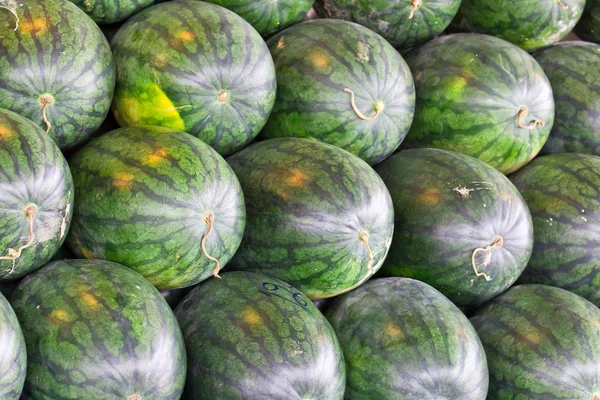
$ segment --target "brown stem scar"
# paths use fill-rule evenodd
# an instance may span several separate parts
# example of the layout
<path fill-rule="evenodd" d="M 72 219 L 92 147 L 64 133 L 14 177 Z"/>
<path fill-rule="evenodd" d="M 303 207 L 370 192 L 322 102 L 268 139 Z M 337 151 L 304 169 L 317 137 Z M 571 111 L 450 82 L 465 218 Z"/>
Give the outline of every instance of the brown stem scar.
<path fill-rule="evenodd" d="M 472 256 L 472 266 L 477 277 L 484 277 L 488 282 L 493 279 L 485 273 L 478 270 L 476 259 L 477 254 L 481 252 L 487 252 L 486 256 L 483 262 L 482 266 L 488 266 L 491 261 L 492 251 L 493 249 L 500 248 L 504 245 L 504 241 L 503 237 L 499 236 L 495 236 L 493 240 L 492 244 L 484 248 L 477 248 L 473 251 Z"/>
<path fill-rule="evenodd" d="M 20 247 L 16 249 L 11 248 L 7 248 L 8 256 L 0 256 L 0 260 L 12 260 L 12 266 L 7 272 L 4 277 L 11 275 L 14 271 L 17 259 L 21 256 L 23 250 L 24 250 L 32 245 L 35 239 L 35 235 L 33 230 L 34 220 L 35 216 L 37 212 L 37 207 L 34 205 L 30 205 L 25 208 L 25 216 L 29 221 L 29 239 L 27 243 Z"/>
<path fill-rule="evenodd" d="M 127 400 L 142 400 L 141 396 L 136 394 L 134 395 L 129 396 Z"/>
<path fill-rule="evenodd" d="M 374 260 L 374 256 L 370 246 L 369 243 L 369 233 L 365 231 L 361 231 L 359 234 L 359 241 L 363 243 L 366 247 L 368 251 L 368 258 L 369 260 L 367 264 L 367 269 L 372 273 L 376 272 L 372 266 Z"/>
<path fill-rule="evenodd" d="M 422 3 L 422 0 L 412 0 L 411 3 L 412 10 L 409 16 L 409 19 L 413 19 L 415 13 L 418 8 L 421 7 Z"/>
<path fill-rule="evenodd" d="M 569 6 L 565 4 L 560 0 L 557 0 L 557 2 L 561 8 L 565 9 L 563 10 L 568 10 L 569 8 Z"/>
<path fill-rule="evenodd" d="M 51 124 L 47 119 L 46 108 L 54 102 L 54 97 L 49 94 L 45 94 L 41 96 L 40 96 L 38 100 L 42 107 L 41 111 L 42 111 L 43 120 L 47 127 L 46 132 L 48 134 L 50 130 L 52 125 Z"/>
<path fill-rule="evenodd" d="M 229 99 L 229 92 L 223 89 L 217 94 L 217 101 L 221 102 L 219 103 L 224 103 L 228 101 Z"/>
<path fill-rule="evenodd" d="M 516 121 L 519 128 L 524 129 L 532 130 L 533 129 L 538 125 L 543 126 L 541 127 L 545 126 L 545 122 L 542 120 L 535 120 L 529 125 L 523 125 L 522 120 L 528 116 L 528 110 L 526 106 L 523 105 L 519 107 L 519 110 L 517 114 L 517 119 Z"/>
<path fill-rule="evenodd" d="M 212 261 L 215 262 L 215 268 L 213 273 L 213 277 L 221 279 L 219 275 L 220 268 L 220 264 L 219 260 L 211 256 L 207 251 L 205 242 L 207 238 L 210 234 L 212 232 L 214 220 L 214 213 L 211 211 L 206 211 L 204 215 L 204 221 L 208 226 L 207 232 L 204 235 L 201 242 L 202 250 L 205 256 Z"/>
<path fill-rule="evenodd" d="M 348 88 L 344 88 L 344 92 L 351 94 L 351 99 L 350 103 L 353 110 L 360 119 L 370 121 L 375 120 L 380 114 L 384 110 L 384 106 L 382 102 L 376 102 L 374 107 L 375 113 L 374 117 L 368 117 L 363 114 L 357 107 L 355 103 L 355 95 L 353 91 Z"/>

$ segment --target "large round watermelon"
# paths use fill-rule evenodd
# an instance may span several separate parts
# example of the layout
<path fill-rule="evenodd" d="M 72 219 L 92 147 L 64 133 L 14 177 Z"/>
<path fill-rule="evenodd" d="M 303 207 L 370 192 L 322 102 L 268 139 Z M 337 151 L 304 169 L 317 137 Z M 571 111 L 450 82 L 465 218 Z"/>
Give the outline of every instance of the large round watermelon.
<path fill-rule="evenodd" d="M 218 272 L 231 258 L 241 242 L 245 224 L 245 211 L 243 195 L 234 173 L 217 152 L 194 136 L 160 127 L 133 127 L 120 129 L 101 136 L 77 153 L 70 163 L 75 182 L 76 198 L 72 228 L 68 240 L 70 247 L 78 257 L 107 259 L 133 268 L 160 289 L 171 289 L 195 284 Z"/>
<path fill-rule="evenodd" d="M 560 40 L 571 31 L 582 15 L 586 0 L 521 0 L 517 1 L 495 0 L 462 0 L 460 11 L 462 16 L 461 27 L 476 32 L 495 36 L 508 41 L 528 51 L 536 50 L 550 45 Z"/>
<path fill-rule="evenodd" d="M 129 17 L 140 10 L 154 3 L 156 0 L 70 0 L 88 14 L 93 20 L 99 24 L 108 24 L 121 21 Z"/>
<path fill-rule="evenodd" d="M 0 107 L 9 109 L 30 119 L 43 128 L 63 150 L 85 141 L 103 122 L 109 110 L 115 85 L 115 69 L 109 45 L 99 28 L 83 11 L 67 0 L 17 0 L 4 3 L 16 6 L 0 10 Z"/>
<path fill-rule="evenodd" d="M 25 342 L 21 328 L 16 316 L 11 306 L 1 292 L 0 295 L 0 398 L 4 400 L 18 400 L 23 390 L 25 380 L 27 365 L 27 358 Z"/>
<path fill-rule="evenodd" d="M 489 400 L 525 399 L 530 400 L 597 400 L 600 396 L 600 310 L 585 299 L 561 289 L 542 285 L 523 285 L 512 288 L 479 310 L 471 319 L 483 344 L 487 357 L 490 376 Z"/>
<path fill-rule="evenodd" d="M 383 182 L 368 164 L 349 153 L 331 145 L 306 139 L 281 138 L 260 142 L 229 158 L 229 163 L 239 178 L 246 199 L 248 218 L 243 242 L 232 263 L 234 268 L 258 271 L 290 283 L 312 299 L 332 297 L 358 286 L 371 277 L 379 268 L 387 255 L 393 234 L 393 207 L 389 193 Z"/>
<path fill-rule="evenodd" d="M 423 281 L 433 286 L 459 306 L 478 305 L 508 289 L 520 276 L 530 257 L 533 244 L 533 229 L 531 216 L 523 199 L 518 191 L 506 177 L 490 166 L 477 159 L 458 153 L 435 149 L 412 149 L 395 154 L 376 168 L 389 190 L 394 204 L 395 230 L 390 252 L 381 270 L 384 275 L 409 277 Z"/>
<path fill-rule="evenodd" d="M 339 339 L 346 363 L 347 379 L 345 400 L 421 400 L 426 399 L 485 400 L 488 389 L 488 372 L 486 358 L 481 342 L 466 316 L 450 301 L 432 287 L 422 282 L 404 278 L 387 278 L 370 281 L 356 290 L 342 296 L 331 305 L 326 315 Z"/>
<path fill-rule="evenodd" d="M 490 36 L 475 34 L 455 34 L 437 38 L 409 53 L 406 60 L 414 76 L 417 95 L 415 119 L 405 142 L 406 147 L 433 147 L 460 152 L 479 158 L 505 173 L 514 172 L 536 156 L 546 141 L 554 120 L 554 103 L 551 85 L 538 63 L 524 51 L 505 41 Z"/>
<path fill-rule="evenodd" d="M 24 276 L 49 261 L 64 241 L 71 221 L 74 193 L 72 177 L 66 161 L 57 145 L 37 126 L 31 121 L 12 112 L 0 108 L 0 280 L 13 280 Z"/>
<path fill-rule="evenodd" d="M 289 26 L 302 20 L 310 10 L 315 0 L 213 0 L 206 0 L 207 2 L 216 4 L 229 9 L 242 17 L 247 21 L 263 36 L 268 36 L 288 27 Z"/>
<path fill-rule="evenodd" d="M 462 0 L 438 0 L 434 1 L 424 0 L 380 0 L 376 1 L 366 0 L 316 0 L 315 9 L 318 15 L 322 17 L 350 20 L 365 26 L 380 34 L 396 48 L 407 49 L 423 43 L 440 34 L 450 25 L 460 6 Z"/>
<path fill-rule="evenodd" d="M 574 29 L 577 36 L 587 41 L 598 43 L 600 43 L 600 0 L 587 0 L 584 12 L 579 22 Z"/>
<path fill-rule="evenodd" d="M 157 290 L 137 273 L 116 263 L 99 260 L 70 260 L 53 262 L 24 279 L 12 297 L 12 304 L 22 326 L 27 347 L 28 369 L 22 400 L 70 399 L 91 400 L 178 400 L 182 394 L 186 373 L 186 357 L 183 338 L 175 317 L 168 305 Z"/>
<path fill-rule="evenodd" d="M 277 102 L 261 136 L 268 138 L 289 136 L 317 139 L 340 147 L 360 157 L 371 164 L 375 164 L 392 154 L 406 136 L 413 118 L 415 97 L 413 81 L 410 71 L 403 59 L 385 39 L 366 28 L 351 22 L 336 20 L 315 20 L 296 25 L 271 38 L 268 43 L 277 70 Z"/>
<path fill-rule="evenodd" d="M 538 158 L 511 178 L 516 187 L 521 191 L 532 214 L 534 227 L 534 248 L 529 264 L 522 277 L 524 282 L 545 284 L 560 287 L 576 293 L 600 306 L 600 157 L 571 153 L 561 153 Z"/>
<path fill-rule="evenodd" d="M 148 8 L 130 19 L 112 40 L 117 72 L 117 84 L 113 109 L 118 122 L 123 126 L 136 125 L 157 125 L 191 133 L 210 145 L 222 155 L 234 153 L 247 145 L 259 132 L 264 125 L 272 109 L 276 90 L 275 69 L 267 47 L 261 36 L 243 19 L 227 9 L 200 1 L 177 0 Z"/>
<path fill-rule="evenodd" d="M 325 318 L 310 300 L 293 287 L 282 281 L 259 274 L 247 272 L 224 273 L 221 281 L 211 280 L 201 284 L 186 296 L 175 311 L 184 336 L 188 355 L 188 373 L 184 398 L 190 400 L 285 399 L 316 399 L 343 400 L 346 379 L 343 356 L 334 332 Z"/>
<path fill-rule="evenodd" d="M 566 42 L 551 47 L 536 54 L 535 57 L 544 70 L 552 86 L 556 103 L 556 116 L 553 128 L 542 152 L 547 153 L 567 152 L 600 154 L 600 45 L 583 42 Z"/>

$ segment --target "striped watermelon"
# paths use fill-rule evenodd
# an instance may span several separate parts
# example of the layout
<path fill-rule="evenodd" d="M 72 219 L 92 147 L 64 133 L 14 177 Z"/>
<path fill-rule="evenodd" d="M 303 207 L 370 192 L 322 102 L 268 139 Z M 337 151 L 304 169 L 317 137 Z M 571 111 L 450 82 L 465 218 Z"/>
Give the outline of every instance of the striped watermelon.
<path fill-rule="evenodd" d="M 593 304 L 574 294 L 558 288 L 539 285 L 523 285 L 512 288 L 476 312 L 471 321 L 480 337 L 487 356 L 490 377 L 489 400 L 525 399 L 530 400 L 597 400 L 600 396 L 600 311 Z"/>
<path fill-rule="evenodd" d="M 128 18 L 135 13 L 144 8 L 153 4 L 156 0 L 70 0 L 88 14 L 93 20 L 99 24 L 108 24 L 118 22 Z"/>
<path fill-rule="evenodd" d="M 521 191 L 532 214 L 534 227 L 534 244 L 533 253 L 528 266 L 523 275 L 523 282 L 545 284 L 564 288 L 582 296 L 600 306 L 600 281 L 598 277 L 600 270 L 600 237 L 600 157 L 570 153 L 561 153 L 538 158 L 511 178 L 516 187 Z"/>
<path fill-rule="evenodd" d="M 223 155 L 229 155 L 246 146 L 259 132 L 264 125 L 272 109 L 276 90 L 275 69 L 267 47 L 260 35 L 243 19 L 227 9 L 199 1 L 179 0 L 153 6 L 132 17 L 112 40 L 117 72 L 117 84 L 113 109 L 120 126 L 143 125 L 156 125 L 190 133 L 206 142 Z"/>
<path fill-rule="evenodd" d="M 391 45 L 378 35 L 366 28 L 351 22 L 336 20 L 315 20 L 296 25 L 271 38 L 268 43 L 277 70 L 277 102 L 262 134 L 263 138 L 286 137 L 298 137 L 316 139 L 338 146 L 360 157 L 372 165 L 381 161 L 395 150 L 405 137 L 411 124 L 414 110 L 414 88 L 411 73 L 403 59 Z"/>
<path fill-rule="evenodd" d="M 576 25 L 575 30 L 577 36 L 587 41 L 598 43 L 600 43 L 600 0 L 587 0 L 585 9 L 580 22 Z"/>
<path fill-rule="evenodd" d="M 394 204 L 395 220 L 395 232 L 389 255 L 380 271 L 384 275 L 410 277 L 430 284 L 459 306 L 474 306 L 492 298 L 509 288 L 518 278 L 526 266 L 532 251 L 533 241 L 533 229 L 531 216 L 523 199 L 517 190 L 505 176 L 484 162 L 462 154 L 436 149 L 412 149 L 395 154 L 376 168 L 389 190 Z"/>
<path fill-rule="evenodd" d="M 432 147 L 461 152 L 478 158 L 505 173 L 514 172 L 536 156 L 546 141 L 554 120 L 554 103 L 551 85 L 538 63 L 524 51 L 505 41 L 490 36 L 475 34 L 455 34 L 437 38 L 409 53 L 406 59 L 414 77 L 417 95 L 415 119 L 405 142 L 405 147 Z"/>
<path fill-rule="evenodd" d="M 247 272 L 233 272 L 223 274 L 223 280 L 210 280 L 201 284 L 185 297 L 175 311 L 184 336 L 188 355 L 188 373 L 184 399 L 191 400 L 279 399 L 316 399 L 339 400 L 344 399 L 345 373 L 343 356 L 336 336 L 328 322 L 311 301 L 293 287 L 282 281 L 259 274 Z"/>
<path fill-rule="evenodd" d="M 109 110 L 115 85 L 115 69 L 110 48 L 100 29 L 83 11 L 67 0 L 17 0 L 5 2 L 14 14 L 0 8 L 0 90 L 0 108 L 5 108 L 27 117 L 43 128 L 63 151 L 87 140 L 103 122 Z"/>
<path fill-rule="evenodd" d="M 25 380 L 27 365 L 27 357 L 24 337 L 18 320 L 11 306 L 3 294 L 0 292 L 0 394 L 0 398 L 4 400 L 18 400 L 22 393 Z"/>
<path fill-rule="evenodd" d="M 78 258 L 99 258 L 118 262 L 137 271 L 161 290 L 190 286 L 213 275 L 218 275 L 218 270 L 228 262 L 240 244 L 245 224 L 245 211 L 243 195 L 236 177 L 225 161 L 212 148 L 193 136 L 161 127 L 133 127 L 119 129 L 97 138 L 74 156 L 70 163 L 74 178 L 76 198 L 72 228 L 68 240 L 69 245 Z"/>
<path fill-rule="evenodd" d="M 389 193 L 383 182 L 367 163 L 349 153 L 331 145 L 307 139 L 291 138 L 279 138 L 257 143 L 227 159 L 239 179 L 246 199 L 248 218 L 243 242 L 232 262 L 233 268 L 256 271 L 288 282 L 312 299 L 332 297 L 355 288 L 371 277 L 384 261 L 390 246 L 393 230 L 393 207 Z"/>
<path fill-rule="evenodd" d="M 31 121 L 12 112 L 0 108 L 0 280 L 13 280 L 24 276 L 47 263 L 64 241 L 71 221 L 74 195 L 73 182 L 67 163 L 59 148 L 45 132 Z"/>

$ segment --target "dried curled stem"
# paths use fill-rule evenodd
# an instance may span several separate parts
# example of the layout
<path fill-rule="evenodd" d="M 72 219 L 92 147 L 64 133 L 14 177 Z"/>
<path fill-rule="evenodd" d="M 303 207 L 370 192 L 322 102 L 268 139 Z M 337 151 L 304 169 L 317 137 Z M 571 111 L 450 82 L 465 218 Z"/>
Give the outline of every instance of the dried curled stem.
<path fill-rule="evenodd" d="M 37 207 L 34 205 L 28 205 L 25 210 L 25 215 L 28 220 L 29 218 L 29 239 L 27 243 L 20 247 L 16 249 L 11 248 L 7 248 L 8 256 L 0 256 L 0 260 L 12 260 L 12 265 L 11 269 L 7 270 L 5 276 L 8 276 L 14 272 L 16 261 L 21 255 L 23 250 L 24 250 L 32 245 L 35 239 L 35 235 L 33 230 L 34 220 L 35 216 L 37 212 Z"/>
<path fill-rule="evenodd" d="M 488 266 L 491 261 L 492 251 L 494 249 L 503 247 L 504 241 L 503 237 L 499 236 L 495 236 L 492 244 L 484 248 L 478 248 L 473 251 L 472 256 L 472 265 L 475 273 L 477 277 L 483 276 L 488 282 L 493 279 L 485 273 L 478 270 L 476 259 L 477 254 L 481 252 L 487 252 L 486 256 L 484 259 L 482 266 Z"/>
<path fill-rule="evenodd" d="M 351 96 L 351 105 L 353 109 L 356 114 L 360 119 L 369 121 L 374 120 L 378 117 L 383 110 L 384 108 L 382 103 L 381 102 L 377 102 L 375 106 L 375 115 L 372 117 L 368 117 L 363 114 L 357 107 L 355 103 L 355 97 L 354 93 L 351 89 L 347 88 L 344 89 L 345 92 L 350 94 Z"/>
<path fill-rule="evenodd" d="M 563 10 L 568 10 L 569 8 L 569 6 L 565 4 L 560 0 L 557 0 L 557 2 L 561 8 L 565 9 Z"/>
<path fill-rule="evenodd" d="M 414 15 L 416 11 L 422 4 L 422 0 L 411 0 L 411 4 L 412 10 L 409 16 L 409 19 L 413 19 Z"/>
<path fill-rule="evenodd" d="M 208 225 L 208 229 L 203 237 L 201 242 L 202 250 L 205 256 L 212 261 L 215 262 L 215 269 L 213 273 L 213 276 L 220 279 L 219 273 L 220 269 L 220 264 L 219 260 L 211 256 L 207 251 L 205 242 L 207 238 L 210 234 L 212 232 L 214 220 L 214 213 L 211 211 L 207 211 L 204 216 L 204 222 Z"/>
<path fill-rule="evenodd" d="M 519 108 L 516 121 L 519 128 L 524 129 L 532 130 L 532 129 L 536 128 L 537 124 L 543 127 L 546 123 L 542 120 L 535 120 L 528 125 L 523 125 L 522 120 L 527 117 L 528 111 L 527 107 L 522 105 Z"/>
<path fill-rule="evenodd" d="M 369 260 L 367 266 L 368 270 L 372 273 L 376 272 L 372 266 L 374 260 L 374 256 L 369 244 L 369 233 L 365 231 L 361 231 L 359 235 L 359 241 L 363 243 L 366 247 L 368 251 L 368 258 Z"/>
<path fill-rule="evenodd" d="M 47 118 L 46 111 L 47 106 L 53 103 L 54 99 L 51 95 L 47 94 L 43 94 L 38 100 L 42 106 L 42 110 L 41 108 L 44 123 L 47 125 L 46 133 L 49 133 L 50 130 L 52 125 L 51 124 L 48 120 Z"/>

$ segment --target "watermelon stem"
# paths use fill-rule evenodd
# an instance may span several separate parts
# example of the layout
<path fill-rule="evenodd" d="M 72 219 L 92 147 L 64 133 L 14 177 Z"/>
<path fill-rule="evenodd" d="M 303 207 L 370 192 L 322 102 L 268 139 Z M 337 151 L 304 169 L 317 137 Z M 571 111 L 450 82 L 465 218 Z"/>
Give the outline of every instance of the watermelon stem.
<path fill-rule="evenodd" d="M 6 271 L 7 273 L 2 277 L 5 278 L 10 275 L 14 272 L 16 260 L 21 256 L 23 250 L 31 246 L 35 238 L 35 235 L 33 230 L 34 218 L 37 212 L 37 207 L 34 205 L 30 205 L 25 208 L 25 215 L 29 220 L 29 238 L 28 242 L 24 245 L 16 249 L 11 248 L 7 248 L 8 256 L 0 256 L 0 260 L 12 260 L 12 268 Z"/>
<path fill-rule="evenodd" d="M 557 0 L 557 2 L 564 10 L 568 10 L 569 8 L 569 6 L 563 3 L 562 2 L 561 0 Z"/>
<path fill-rule="evenodd" d="M 518 112 L 517 117 L 517 123 L 518 127 L 522 129 L 526 129 L 530 130 L 536 128 L 537 125 L 544 126 L 545 126 L 545 122 L 542 120 L 535 120 L 529 125 L 525 125 L 522 123 L 522 119 L 526 118 L 528 114 L 528 110 L 526 106 L 522 105 L 521 105 Z"/>
<path fill-rule="evenodd" d="M 47 106 L 53 103 L 54 101 L 54 97 L 49 94 L 45 94 L 41 96 L 38 100 L 42 106 L 42 110 L 41 108 L 44 123 L 47 125 L 46 133 L 49 133 L 50 130 L 52 125 L 51 124 L 48 120 L 47 118 L 46 111 Z"/>
<path fill-rule="evenodd" d="M 215 262 L 215 269 L 213 273 L 213 277 L 221 279 L 219 275 L 220 268 L 220 264 L 219 260 L 213 257 L 208 253 L 206 248 L 205 241 L 212 231 L 214 219 L 214 213 L 210 210 L 205 212 L 204 218 L 204 222 L 208 225 L 208 229 L 203 237 L 201 242 L 202 250 L 205 256 L 212 261 Z"/>
<path fill-rule="evenodd" d="M 375 120 L 385 108 L 382 102 L 378 101 L 375 104 L 374 111 L 375 109 L 375 115 L 372 117 L 368 117 L 363 114 L 357 107 L 355 103 L 355 95 L 353 91 L 348 88 L 344 88 L 344 92 L 351 94 L 351 104 L 352 108 L 359 118 L 368 121 Z"/>
<path fill-rule="evenodd" d="M 412 10 L 409 16 L 409 19 L 413 19 L 414 15 L 416 11 L 422 4 L 422 0 L 412 0 L 411 3 Z"/>
<path fill-rule="evenodd" d="M 220 103 L 224 103 L 228 101 L 229 97 L 229 92 L 223 89 L 219 91 L 219 92 L 217 95 L 217 99 Z"/>
<path fill-rule="evenodd" d="M 503 237 L 499 236 L 495 236 L 492 244 L 484 248 L 477 248 L 473 251 L 472 256 L 472 265 L 477 277 L 483 276 L 488 282 L 493 279 L 485 273 L 478 270 L 476 259 L 477 254 L 480 252 L 487 252 L 486 256 L 484 259 L 482 266 L 488 266 L 491 261 L 492 251 L 493 249 L 500 248 L 504 245 L 504 241 Z"/>
<path fill-rule="evenodd" d="M 368 251 L 368 256 L 369 260 L 367 266 L 368 270 L 372 273 L 376 272 L 372 266 L 374 260 L 374 256 L 369 244 L 369 233 L 365 231 L 361 231 L 359 234 L 359 241 L 363 243 L 366 247 Z"/>
<path fill-rule="evenodd" d="M 141 396 L 137 394 L 136 394 L 129 396 L 127 400 L 141 400 Z"/>

